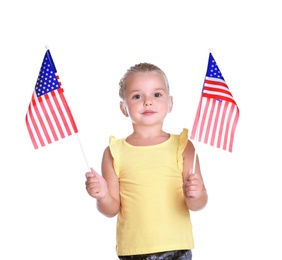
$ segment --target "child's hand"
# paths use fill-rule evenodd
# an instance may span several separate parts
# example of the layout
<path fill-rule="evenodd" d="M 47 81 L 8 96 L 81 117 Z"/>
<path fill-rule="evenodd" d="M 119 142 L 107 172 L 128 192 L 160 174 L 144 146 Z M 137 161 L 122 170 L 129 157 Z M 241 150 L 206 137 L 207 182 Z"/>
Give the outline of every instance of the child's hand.
<path fill-rule="evenodd" d="M 97 199 L 101 199 L 107 196 L 108 190 L 107 184 L 104 178 L 100 175 L 92 168 L 91 167 L 91 172 L 87 172 L 85 176 L 86 176 L 87 179 L 85 183 L 87 192 L 89 193 L 89 195 Z"/>
<path fill-rule="evenodd" d="M 192 173 L 192 169 L 189 169 L 189 173 L 185 175 L 184 179 L 183 188 L 185 197 L 189 198 L 190 199 L 196 199 L 200 198 L 205 190 L 205 188 L 202 180 L 198 173 Z"/>

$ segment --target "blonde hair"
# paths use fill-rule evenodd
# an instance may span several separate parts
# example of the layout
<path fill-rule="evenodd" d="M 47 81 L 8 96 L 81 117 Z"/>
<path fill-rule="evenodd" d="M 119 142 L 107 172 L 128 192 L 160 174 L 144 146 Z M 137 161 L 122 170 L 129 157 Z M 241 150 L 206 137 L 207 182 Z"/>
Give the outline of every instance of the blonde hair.
<path fill-rule="evenodd" d="M 135 73 L 139 73 L 153 72 L 157 72 L 163 75 L 166 85 L 168 91 L 169 93 L 169 85 L 168 80 L 166 75 L 160 68 L 153 64 L 144 62 L 145 63 L 140 63 L 130 67 L 127 71 L 122 78 L 119 83 L 119 95 L 122 100 L 124 100 L 126 88 L 126 79 L 131 75 Z"/>

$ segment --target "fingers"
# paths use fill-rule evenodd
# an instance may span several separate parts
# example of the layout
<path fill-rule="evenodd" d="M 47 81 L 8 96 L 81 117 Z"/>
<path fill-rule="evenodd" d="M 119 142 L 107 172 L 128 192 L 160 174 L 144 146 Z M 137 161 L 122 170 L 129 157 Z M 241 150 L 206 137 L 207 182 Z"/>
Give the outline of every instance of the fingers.
<path fill-rule="evenodd" d="M 85 181 L 86 189 L 88 190 L 92 188 L 93 187 L 93 183 L 97 183 L 97 180 L 96 173 L 93 168 L 90 168 L 90 172 L 87 172 L 85 175 L 87 180 Z"/>
<path fill-rule="evenodd" d="M 90 169 L 92 174 L 94 175 L 98 173 L 91 167 Z"/>
<path fill-rule="evenodd" d="M 102 176 L 101 176 L 92 168 L 90 168 L 90 172 L 87 172 L 85 175 L 87 180 L 85 181 L 86 189 L 90 196 L 91 196 L 97 199 L 103 197 L 105 193 L 104 185 Z"/>
<path fill-rule="evenodd" d="M 185 196 L 193 198 L 197 197 L 199 192 L 203 189 L 203 184 L 200 177 L 197 173 L 192 173 L 192 169 L 189 169 L 188 173 L 186 175 L 183 186 L 184 190 Z"/>
<path fill-rule="evenodd" d="M 195 172 L 194 174 L 192 168 L 189 168 L 188 172 L 184 173 L 184 181 L 188 181 L 195 178 L 196 176 L 197 178 L 197 174 Z"/>
<path fill-rule="evenodd" d="M 90 172 L 86 172 L 85 177 L 87 178 L 91 177 L 95 177 L 98 173 L 92 168 L 90 168 Z"/>
<path fill-rule="evenodd" d="M 91 171 L 86 173 L 85 175 L 87 180 L 86 179 L 85 185 L 86 183 L 86 186 L 92 183 L 99 183 L 100 181 L 100 175 L 92 168 L 90 168 Z"/>

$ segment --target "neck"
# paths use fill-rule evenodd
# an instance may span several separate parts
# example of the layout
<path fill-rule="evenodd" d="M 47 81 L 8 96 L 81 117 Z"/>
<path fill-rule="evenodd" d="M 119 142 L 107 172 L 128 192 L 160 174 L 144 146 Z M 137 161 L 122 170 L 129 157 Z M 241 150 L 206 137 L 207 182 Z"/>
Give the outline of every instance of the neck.
<path fill-rule="evenodd" d="M 132 134 L 128 136 L 126 140 L 129 144 L 133 145 L 140 146 L 152 145 L 161 143 L 165 141 L 169 138 L 169 134 L 163 131 L 162 127 L 155 127 L 149 126 L 147 127 L 133 127 L 134 130 Z"/>

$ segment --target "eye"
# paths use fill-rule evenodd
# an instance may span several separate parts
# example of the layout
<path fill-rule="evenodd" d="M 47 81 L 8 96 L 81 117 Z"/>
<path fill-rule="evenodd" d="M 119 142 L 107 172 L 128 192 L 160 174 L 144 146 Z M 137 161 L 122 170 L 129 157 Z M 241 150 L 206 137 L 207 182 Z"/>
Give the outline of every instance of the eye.
<path fill-rule="evenodd" d="M 158 92 L 153 95 L 156 97 L 161 97 L 162 95 L 162 94 Z"/>
<path fill-rule="evenodd" d="M 141 95 L 137 94 L 133 96 L 133 99 L 140 99 L 141 97 Z"/>

